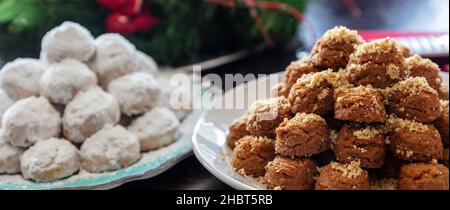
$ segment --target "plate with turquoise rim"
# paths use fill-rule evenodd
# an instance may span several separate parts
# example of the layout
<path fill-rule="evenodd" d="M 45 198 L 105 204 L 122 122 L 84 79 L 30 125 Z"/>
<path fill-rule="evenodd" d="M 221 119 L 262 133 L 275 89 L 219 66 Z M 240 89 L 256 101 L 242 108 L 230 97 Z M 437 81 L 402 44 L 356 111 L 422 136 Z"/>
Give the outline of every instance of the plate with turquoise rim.
<path fill-rule="evenodd" d="M 194 110 L 180 123 L 180 136 L 177 141 L 170 145 L 157 150 L 143 153 L 141 159 L 136 163 L 129 167 L 112 172 L 101 173 L 97 174 L 90 173 L 82 169 L 76 174 L 68 178 L 52 182 L 47 182 L 41 183 L 25 180 L 20 174 L 10 175 L 0 175 L 0 190 L 45 190 L 68 189 L 111 189 L 131 181 L 147 179 L 158 175 L 171 168 L 179 162 L 192 154 L 192 148 L 191 139 L 195 125 L 202 113 L 202 110 Z M 194 94 L 201 94 L 201 87 L 198 85 L 194 85 Z"/>
<path fill-rule="evenodd" d="M 239 190 L 262 190 L 267 189 L 253 178 L 244 176 L 234 171 L 230 164 L 231 155 L 232 151 L 226 146 L 226 138 L 229 132 L 228 125 L 233 121 L 246 113 L 247 109 L 212 109 L 205 112 L 201 117 L 196 126 L 192 140 L 194 153 L 203 166 L 215 176 L 228 185 Z M 234 89 L 225 93 L 219 102 L 226 101 L 233 101 L 235 98 L 249 100 L 246 104 L 250 104 L 257 99 L 264 99 L 270 97 L 270 87 L 266 84 L 275 84 L 283 79 L 283 73 L 266 76 L 239 86 Z M 448 87 L 449 83 L 449 76 L 447 72 L 442 72 L 443 83 Z M 247 93 L 259 93 L 256 97 L 251 99 L 245 98 L 250 95 Z"/>
<path fill-rule="evenodd" d="M 196 122 L 201 114 L 197 109 L 187 117 L 182 123 L 180 128 L 181 132 L 181 137 L 174 143 L 168 146 L 155 151 L 143 153 L 140 161 L 129 167 L 117 171 L 97 174 L 93 174 L 82 170 L 77 174 L 65 179 L 53 182 L 39 183 L 23 179 L 21 175 L 0 175 L 0 189 L 5 190 L 38 190 L 61 189 L 110 189 L 132 181 L 146 179 L 156 176 L 170 168 L 191 154 L 192 148 L 191 141 L 192 131 Z"/>

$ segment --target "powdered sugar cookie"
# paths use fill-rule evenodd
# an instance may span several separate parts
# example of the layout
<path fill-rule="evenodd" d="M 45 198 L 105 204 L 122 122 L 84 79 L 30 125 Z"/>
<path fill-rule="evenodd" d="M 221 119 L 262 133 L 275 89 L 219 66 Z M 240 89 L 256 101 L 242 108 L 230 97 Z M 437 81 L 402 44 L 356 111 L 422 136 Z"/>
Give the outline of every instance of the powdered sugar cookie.
<path fill-rule="evenodd" d="M 162 87 L 162 92 L 160 96 L 159 103 L 160 106 L 166 107 L 170 109 L 176 116 L 179 120 L 183 119 L 184 118 L 189 114 L 192 112 L 192 106 L 193 108 L 191 94 L 188 90 L 181 88 L 168 85 Z"/>
<path fill-rule="evenodd" d="M 44 66 L 40 62 L 39 60 L 27 58 L 19 58 L 11 62 L 6 64 L 0 71 L 0 80 L 1 87 L 8 95 L 11 99 L 16 100 L 33 96 L 39 96 L 40 93 L 39 88 L 40 79 L 45 70 Z"/>
<path fill-rule="evenodd" d="M 140 142 L 141 147 L 141 151 L 146 151 L 158 149 L 164 146 L 171 144 L 178 137 L 178 133 L 179 121 L 175 115 L 168 108 L 162 107 L 157 107 L 141 116 L 131 123 L 131 124 L 128 128 L 132 133 L 136 135 Z"/>
<path fill-rule="evenodd" d="M 50 31 L 43 37 L 42 42 L 42 55 L 49 63 L 53 63 L 61 61 L 65 59 L 70 58 L 85 62 L 87 61 L 94 55 L 95 49 L 94 39 L 90 32 L 85 28 L 77 23 L 71 22 L 64 22 L 63 24 L 55 28 Z"/>
<path fill-rule="evenodd" d="M 97 50 L 96 55 L 92 63 L 92 70 L 96 72 L 100 84 L 105 87 L 109 84 L 108 83 L 114 79 L 127 74 L 135 72 L 137 69 L 136 51 L 135 46 L 125 39 L 125 38 L 118 34 L 105 34 L 98 37 L 95 41 Z"/>
<path fill-rule="evenodd" d="M 66 104 L 80 91 L 85 91 L 91 87 L 96 85 L 97 81 L 96 75 L 84 64 L 76 60 L 72 59 L 67 59 L 57 63 L 51 65 L 47 71 L 42 75 L 40 83 L 41 93 L 44 97 L 48 98 L 51 102 L 61 104 Z"/>
<path fill-rule="evenodd" d="M 16 147 L 13 146 L 3 138 L 3 132 L 4 131 L 0 130 L 0 174 L 6 173 L 7 174 L 11 174 L 15 173 L 20 172 L 20 157 L 23 153 L 23 149 Z"/>
<path fill-rule="evenodd" d="M 102 129 L 87 139 L 81 147 L 81 159 L 82 167 L 88 171 L 94 173 L 98 173 L 110 171 L 113 171 L 130 166 L 140 159 L 140 148 L 139 141 L 136 136 L 119 125 L 114 127 L 110 125 L 106 125 Z"/>
<path fill-rule="evenodd" d="M 14 103 L 12 99 L 6 94 L 6 92 L 1 89 L 0 90 L 0 128 L 1 126 L 1 120 L 3 116 L 3 113 Z"/>
<path fill-rule="evenodd" d="M 27 147 L 39 141 L 47 139 L 51 137 L 57 137 L 60 133 L 61 119 L 60 115 L 45 98 L 41 97 L 38 98 L 33 96 L 25 99 L 20 100 L 15 103 L 5 112 L 2 120 L 3 132 L 4 138 L 14 146 L 23 147 Z"/>
<path fill-rule="evenodd" d="M 67 104 L 63 117 L 63 131 L 66 138 L 75 143 L 82 143 L 87 138 L 102 128 L 106 124 L 115 124 L 119 122 L 120 118 L 120 113 L 119 106 L 116 99 L 111 95 L 105 92 L 100 87 L 93 87 L 85 91 L 79 92 L 71 102 Z"/>
<path fill-rule="evenodd" d="M 24 152 L 20 160 L 22 174 L 25 179 L 29 179 L 40 182 L 45 182 L 59 180 L 71 176 L 79 170 L 80 166 L 80 162 L 79 153 L 76 147 L 66 140 L 62 139 L 51 138 L 37 143 Z"/>
<path fill-rule="evenodd" d="M 148 55 L 140 51 L 137 51 L 136 55 L 137 63 L 137 67 L 138 71 L 140 71 L 145 72 L 154 76 L 156 76 L 158 73 L 158 66 L 154 59 Z"/>
<path fill-rule="evenodd" d="M 150 75 L 141 71 L 136 73 L 130 74 L 116 79 L 111 82 L 108 87 L 108 91 L 117 99 L 120 106 L 121 111 L 126 115 L 130 116 L 140 114 L 148 111 L 152 109 L 157 103 L 160 95 L 161 89 L 159 83 Z"/>

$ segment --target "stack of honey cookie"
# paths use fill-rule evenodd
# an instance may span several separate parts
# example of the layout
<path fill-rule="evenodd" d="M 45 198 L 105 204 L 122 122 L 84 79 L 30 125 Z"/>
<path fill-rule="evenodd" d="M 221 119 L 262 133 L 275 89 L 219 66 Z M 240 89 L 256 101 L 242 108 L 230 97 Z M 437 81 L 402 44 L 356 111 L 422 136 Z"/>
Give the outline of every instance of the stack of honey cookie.
<path fill-rule="evenodd" d="M 227 144 L 233 151 L 231 161 L 232 168 L 241 174 L 256 178 L 270 189 L 299 190 L 325 190 L 410 189 L 439 190 L 449 190 L 448 151 L 448 91 L 443 85 L 439 67 L 433 62 L 418 55 L 411 56 L 407 48 L 398 44 L 394 39 L 388 38 L 365 42 L 355 31 L 342 27 L 335 27 L 325 33 L 312 49 L 310 57 L 293 62 L 286 68 L 284 81 L 273 88 L 273 98 L 258 101 L 253 104 L 246 115 L 231 124 Z"/>

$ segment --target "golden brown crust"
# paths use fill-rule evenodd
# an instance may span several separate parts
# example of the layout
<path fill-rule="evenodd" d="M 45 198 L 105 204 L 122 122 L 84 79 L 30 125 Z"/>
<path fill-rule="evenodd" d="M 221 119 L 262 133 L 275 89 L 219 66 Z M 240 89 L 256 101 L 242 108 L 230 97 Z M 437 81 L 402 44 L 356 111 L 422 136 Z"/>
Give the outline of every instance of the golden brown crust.
<path fill-rule="evenodd" d="M 389 132 L 388 140 L 390 150 L 394 155 L 403 160 L 412 161 L 430 161 L 434 159 L 438 160 L 442 158 L 443 147 L 439 133 L 435 127 L 431 125 L 427 125 L 412 121 L 391 117 L 387 120 L 387 125 Z"/>
<path fill-rule="evenodd" d="M 445 147 L 446 145 L 446 148 L 449 144 L 449 101 L 447 100 L 441 100 L 440 102 L 442 110 L 441 116 L 435 121 L 434 120 L 434 125 L 438 130 L 441 136 L 441 139 Z"/>
<path fill-rule="evenodd" d="M 359 167 L 359 163 L 353 162 L 350 164 L 345 164 L 333 162 L 328 165 L 320 169 L 320 176 L 317 178 L 315 188 L 317 190 L 368 190 L 370 185 L 369 181 L 368 172 L 364 170 Z"/>
<path fill-rule="evenodd" d="M 234 150 L 232 154 L 231 164 L 233 169 L 242 174 L 254 177 L 259 177 L 265 175 L 265 167 L 269 161 L 273 160 L 275 156 L 273 140 L 269 139 L 265 137 L 245 136 L 238 141 Z"/>
<path fill-rule="evenodd" d="M 265 100 L 255 102 L 250 109 L 247 119 L 246 127 L 250 134 L 257 136 L 275 137 L 275 130 L 279 125 L 285 118 L 289 118 L 291 114 L 289 101 L 285 97 L 281 96 L 281 97 Z"/>
<path fill-rule="evenodd" d="M 273 87 L 272 86 L 271 93 L 271 97 L 277 97 L 282 96 L 286 98 L 288 97 L 290 90 L 290 86 L 289 88 L 285 82 L 283 82 L 278 84 Z"/>
<path fill-rule="evenodd" d="M 353 161 L 360 161 L 363 168 L 380 168 L 383 164 L 385 156 L 385 145 L 384 132 L 382 128 L 370 126 L 364 127 L 366 126 L 356 125 L 347 125 L 342 128 L 338 135 L 336 139 L 335 152 L 337 160 L 338 160 L 344 163 L 349 163 Z"/>
<path fill-rule="evenodd" d="M 329 129 L 328 128 L 325 120 L 318 115 L 301 113 L 296 115 L 295 117 L 290 120 L 285 120 L 276 130 L 276 136 L 275 147 L 276 153 L 285 156 L 294 158 L 295 157 L 306 157 L 314 154 L 318 154 L 330 149 Z"/>
<path fill-rule="evenodd" d="M 406 58 L 407 58 L 411 56 L 411 52 L 409 48 L 406 46 L 402 44 L 398 44 L 399 50 L 405 59 Z"/>
<path fill-rule="evenodd" d="M 402 190 L 449 190 L 449 173 L 448 168 L 442 165 L 433 163 L 413 163 L 411 164 L 407 164 L 402 166 L 400 170 L 399 189 Z"/>
<path fill-rule="evenodd" d="M 440 69 L 438 65 L 433 62 L 429 59 L 423 58 L 419 55 L 415 55 L 405 59 L 405 61 L 407 65 L 411 77 L 424 77 L 432 88 L 436 90 L 439 90 L 442 84 L 442 79 L 440 76 Z"/>
<path fill-rule="evenodd" d="M 230 124 L 229 129 L 229 133 L 227 137 L 227 145 L 230 149 L 234 149 L 235 147 L 236 142 L 240 139 L 248 135 L 249 135 L 249 133 L 246 128 L 246 116 L 245 116 L 241 118 L 237 120 L 236 120 Z"/>
<path fill-rule="evenodd" d="M 384 122 L 386 114 L 383 97 L 380 91 L 370 87 L 359 86 L 355 88 L 340 88 L 336 90 L 335 117 L 336 119 L 343 120 L 358 122 L 368 123 L 379 122 Z"/>
<path fill-rule="evenodd" d="M 399 50 L 395 40 L 387 38 L 387 39 L 376 40 L 362 45 L 357 48 L 354 54 L 351 55 L 346 70 L 346 75 L 349 82 L 355 85 L 371 85 L 377 88 L 386 88 L 393 84 L 406 78 L 408 74 L 408 70 L 404 61 L 404 57 Z"/>
<path fill-rule="evenodd" d="M 443 100 L 449 100 L 449 90 L 444 85 L 440 85 L 442 86 L 437 90 L 439 95 L 439 98 Z"/>
<path fill-rule="evenodd" d="M 385 90 L 388 101 L 387 109 L 389 113 L 397 115 L 399 117 L 424 123 L 430 123 L 437 119 L 441 114 L 441 108 L 437 91 L 431 88 L 424 77 L 416 77 L 414 78 L 409 78 L 396 84 L 390 88 Z"/>
<path fill-rule="evenodd" d="M 297 190 L 309 190 L 313 189 L 314 185 L 314 177 L 317 175 L 316 164 L 313 160 L 307 158 L 303 159 L 293 159 L 277 156 L 275 159 L 267 164 L 266 169 L 265 180 L 269 189 Z"/>
<path fill-rule="evenodd" d="M 290 91 L 288 99 L 289 99 L 291 105 L 291 109 L 293 113 L 297 113 L 301 112 L 308 113 L 314 113 L 323 116 L 332 111 L 334 102 L 334 88 L 343 85 L 347 84 L 347 82 L 343 76 L 342 72 L 332 72 L 332 70 L 329 70 L 320 72 L 303 75 L 292 87 Z"/>
<path fill-rule="evenodd" d="M 302 77 L 303 75 L 320 71 L 320 69 L 316 68 L 313 64 L 311 60 L 312 59 L 307 58 L 303 59 L 292 62 L 290 64 L 286 69 L 285 72 L 285 78 L 284 82 L 289 88 L 296 83 L 298 79 Z"/>
<path fill-rule="evenodd" d="M 344 68 L 347 64 L 349 57 L 355 50 L 357 46 L 364 43 L 363 39 L 357 34 L 357 31 L 347 29 L 347 28 L 340 26 L 329 30 L 325 33 L 323 37 L 316 42 L 311 52 L 311 58 L 313 63 L 318 67 L 324 69 L 330 68 L 336 70 L 340 68 Z"/>

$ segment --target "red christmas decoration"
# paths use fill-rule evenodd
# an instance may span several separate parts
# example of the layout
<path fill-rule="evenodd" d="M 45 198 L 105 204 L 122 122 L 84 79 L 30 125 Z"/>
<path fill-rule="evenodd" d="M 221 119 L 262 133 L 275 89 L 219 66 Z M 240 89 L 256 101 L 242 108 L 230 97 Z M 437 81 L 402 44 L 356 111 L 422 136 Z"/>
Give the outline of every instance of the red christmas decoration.
<path fill-rule="evenodd" d="M 126 3 L 130 1 L 131 0 L 97 0 L 97 4 L 98 3 L 104 7 L 111 10 L 118 10 L 123 7 Z"/>
<path fill-rule="evenodd" d="M 118 33 L 122 34 L 127 35 L 131 34 L 135 32 L 135 29 L 129 17 L 125 15 L 118 13 L 113 13 L 108 16 L 106 20 L 106 30 L 109 32 Z"/>
<path fill-rule="evenodd" d="M 147 30 L 160 23 L 160 20 L 155 17 L 154 16 L 147 12 L 143 12 L 139 14 L 133 19 L 132 23 L 137 31 L 142 31 Z"/>
<path fill-rule="evenodd" d="M 113 13 L 107 17 L 106 24 L 106 30 L 109 32 L 118 33 L 126 35 L 132 34 L 138 31 L 148 30 L 161 21 L 148 13 L 141 13 L 131 18 L 129 16 L 119 13 Z"/>
<path fill-rule="evenodd" d="M 124 14 L 130 15 L 133 14 L 137 14 L 141 11 L 142 5 L 142 0 L 97 0 L 98 3 L 104 7 L 109 9 L 113 11 L 118 11 Z"/>
<path fill-rule="evenodd" d="M 139 31 L 147 30 L 160 22 L 159 20 L 148 12 L 142 12 L 142 0 L 96 0 L 100 5 L 113 11 L 113 13 L 107 16 L 106 21 L 106 30 L 109 32 L 120 33 L 125 35 L 129 35 Z"/>
<path fill-rule="evenodd" d="M 123 5 L 123 6 L 119 11 L 125 14 L 131 15 L 132 14 L 137 14 L 141 11 L 142 7 L 142 0 L 128 0 L 126 4 Z"/>

